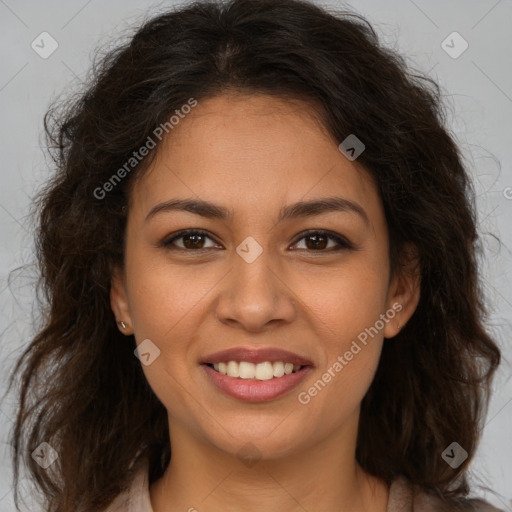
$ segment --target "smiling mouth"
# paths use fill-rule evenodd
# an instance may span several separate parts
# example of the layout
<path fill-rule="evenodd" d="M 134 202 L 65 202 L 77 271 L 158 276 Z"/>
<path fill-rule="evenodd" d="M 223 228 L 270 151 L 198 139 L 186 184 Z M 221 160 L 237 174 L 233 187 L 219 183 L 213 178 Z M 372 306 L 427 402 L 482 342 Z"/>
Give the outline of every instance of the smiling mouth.
<path fill-rule="evenodd" d="M 280 361 L 273 362 L 267 361 L 259 363 L 255 363 L 244 361 L 234 361 L 230 361 L 215 363 L 204 363 L 209 367 L 221 374 L 229 377 L 241 379 L 265 381 L 269 380 L 278 379 L 299 371 L 305 366 L 303 365 L 295 365 L 292 363 Z"/>

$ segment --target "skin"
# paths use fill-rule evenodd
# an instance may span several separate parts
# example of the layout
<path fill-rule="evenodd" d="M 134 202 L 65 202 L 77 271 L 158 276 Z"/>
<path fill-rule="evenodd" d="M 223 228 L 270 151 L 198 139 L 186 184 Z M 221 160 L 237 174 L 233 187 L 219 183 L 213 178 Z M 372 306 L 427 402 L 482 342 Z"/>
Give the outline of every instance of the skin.
<path fill-rule="evenodd" d="M 366 511 L 385 512 L 389 490 L 384 482 L 365 473 L 354 458 L 361 402 L 375 375 L 383 343 L 390 343 L 416 309 L 420 291 L 418 272 L 405 272 L 390 279 L 387 225 L 381 200 L 369 173 L 338 151 L 338 142 L 327 133 L 308 104 L 261 95 L 231 93 L 201 101 L 164 139 L 148 172 L 133 185 L 128 213 L 125 268 L 112 275 L 111 304 L 117 320 L 126 322 L 125 334 L 134 334 L 137 344 L 148 338 L 160 349 L 160 356 L 143 369 L 150 385 L 168 411 L 172 461 L 162 478 L 149 486 L 154 512 L 197 511 Z M 209 380 L 199 362 L 207 354 L 238 346 L 283 348 L 309 358 L 315 367 L 296 389 L 268 403 L 246 403 L 223 394 Z M 352 341 L 397 302 L 402 308 L 306 406 L 298 402 L 297 394 L 307 389 L 350 348 Z M 358 203 L 367 214 L 368 224 L 356 213 L 337 211 L 275 223 L 281 208 L 292 203 L 336 196 Z M 154 205 L 176 198 L 205 199 L 232 210 L 232 220 L 208 219 L 186 211 L 164 211 L 144 220 Z M 302 231 L 326 229 L 345 237 L 359 249 L 334 251 L 337 241 L 327 238 L 319 249 Z M 248 264 L 235 250 L 248 235 L 256 239 L 264 252 L 253 262 Z M 210 238 L 175 240 L 175 250 L 160 243 L 188 227 L 205 230 Z M 248 441 L 255 446 L 261 459 L 249 467 L 236 454 Z"/>

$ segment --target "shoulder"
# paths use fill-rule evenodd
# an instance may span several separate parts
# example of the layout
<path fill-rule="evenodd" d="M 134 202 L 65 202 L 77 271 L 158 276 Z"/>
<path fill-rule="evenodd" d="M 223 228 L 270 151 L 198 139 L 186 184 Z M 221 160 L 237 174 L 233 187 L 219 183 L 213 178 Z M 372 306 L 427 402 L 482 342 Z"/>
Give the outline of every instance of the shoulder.
<path fill-rule="evenodd" d="M 423 492 L 415 492 L 412 484 L 404 477 L 400 477 L 393 482 L 390 488 L 387 512 L 454 512 L 454 507 L 446 503 L 436 496 Z M 505 512 L 480 499 L 469 499 L 458 509 L 458 512 Z"/>
<path fill-rule="evenodd" d="M 103 512 L 153 512 L 150 499 L 149 488 L 149 476 L 147 463 L 143 463 L 136 471 L 128 489 L 121 493 L 116 498 Z"/>

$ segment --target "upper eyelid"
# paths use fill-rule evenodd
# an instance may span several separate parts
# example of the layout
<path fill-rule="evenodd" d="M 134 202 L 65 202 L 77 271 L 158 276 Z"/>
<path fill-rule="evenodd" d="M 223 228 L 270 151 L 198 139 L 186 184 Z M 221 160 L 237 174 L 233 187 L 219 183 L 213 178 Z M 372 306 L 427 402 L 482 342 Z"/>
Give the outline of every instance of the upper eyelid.
<path fill-rule="evenodd" d="M 191 229 L 182 230 L 177 232 L 176 233 L 164 238 L 163 243 L 166 245 L 185 236 L 192 234 L 197 234 L 205 236 L 209 238 L 216 243 L 218 243 L 213 236 L 208 233 L 208 232 L 201 229 L 195 229 L 191 228 Z"/>
<path fill-rule="evenodd" d="M 356 251 L 359 250 L 359 246 L 351 241 L 349 238 L 341 234 L 336 233 L 329 230 L 318 228 L 320 229 L 310 229 L 299 233 L 292 244 L 294 245 L 307 236 L 311 236 L 318 233 L 324 235 L 329 239 L 334 240 L 341 249 L 352 250 Z M 330 252 L 329 251 L 322 251 L 311 251 L 314 252 Z"/>

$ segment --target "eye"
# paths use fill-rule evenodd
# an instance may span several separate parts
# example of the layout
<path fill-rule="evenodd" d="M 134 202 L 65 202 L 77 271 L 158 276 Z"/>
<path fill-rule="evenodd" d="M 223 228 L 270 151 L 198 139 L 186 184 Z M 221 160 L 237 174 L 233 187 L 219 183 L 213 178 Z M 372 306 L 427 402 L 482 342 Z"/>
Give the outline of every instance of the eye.
<path fill-rule="evenodd" d="M 311 230 L 303 232 L 294 244 L 297 245 L 300 241 L 305 240 L 305 247 L 299 247 L 294 250 L 307 250 L 317 252 L 327 252 L 345 250 L 355 250 L 355 248 L 345 237 L 326 230 Z M 166 239 L 162 242 L 162 246 L 168 249 L 187 251 L 199 251 L 214 248 L 218 246 L 208 233 L 202 230 L 191 229 L 181 231 Z M 209 246 L 205 246 L 205 239 L 208 239 L 214 243 Z M 330 241 L 334 241 L 334 247 L 329 245 Z"/>
<path fill-rule="evenodd" d="M 205 238 L 213 240 L 205 231 L 190 229 L 188 230 L 181 231 L 170 238 L 163 241 L 162 245 L 168 249 L 189 250 L 198 250 L 209 249 L 215 246 L 205 247 L 204 242 Z M 174 243 L 178 240 L 182 240 L 182 244 L 181 246 Z"/>
<path fill-rule="evenodd" d="M 302 240 L 306 240 L 305 245 L 307 247 L 300 247 L 296 250 L 309 250 L 317 252 L 327 252 L 343 250 L 354 250 L 354 246 L 343 236 L 324 230 L 309 230 L 309 231 L 302 233 L 300 238 L 294 243 L 296 244 Z M 329 246 L 329 241 L 335 241 L 335 247 Z M 329 249 L 332 251 L 325 251 L 325 249 Z"/>

